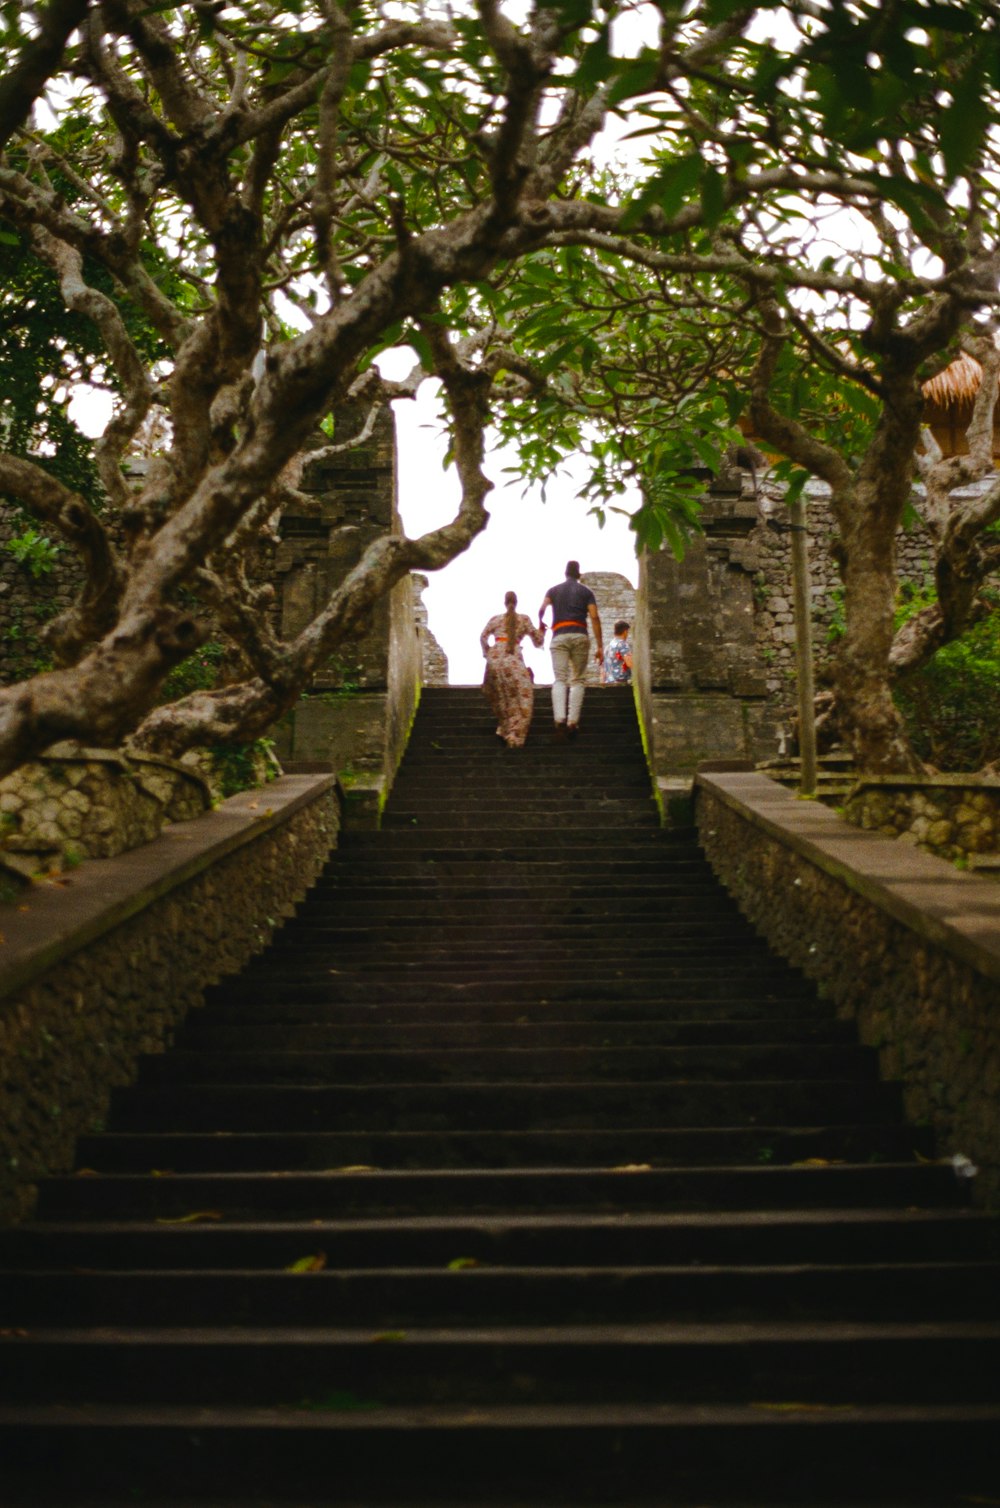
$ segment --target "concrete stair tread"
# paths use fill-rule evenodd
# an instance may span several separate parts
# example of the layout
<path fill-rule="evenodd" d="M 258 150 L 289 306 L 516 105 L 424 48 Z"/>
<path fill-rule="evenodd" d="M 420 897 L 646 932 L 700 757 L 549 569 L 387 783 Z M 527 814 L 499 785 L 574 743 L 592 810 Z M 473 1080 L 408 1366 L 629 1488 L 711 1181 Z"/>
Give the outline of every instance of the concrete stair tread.
<path fill-rule="evenodd" d="M 281 1346 L 352 1348 L 375 1345 L 478 1347 L 505 1344 L 527 1350 L 553 1346 L 643 1349 L 679 1347 L 805 1343 L 831 1346 L 859 1342 L 873 1346 L 883 1342 L 948 1338 L 971 1340 L 992 1345 L 1000 1344 L 1000 1320 L 873 1322 L 834 1320 L 803 1322 L 772 1320 L 704 1323 L 695 1321 L 619 1324 L 411 1327 L 404 1333 L 386 1335 L 369 1327 L 315 1326 L 201 1326 L 195 1327 L 83 1326 L 70 1328 L 37 1326 L 26 1336 L 0 1342 L 2 1349 L 91 1346 L 224 1348 L 232 1351 Z"/>
<path fill-rule="evenodd" d="M 290 1229 L 304 1231 L 317 1241 L 324 1232 L 333 1235 L 363 1231 L 386 1234 L 399 1229 L 441 1230 L 449 1234 L 502 1233 L 509 1231 L 651 1231 L 779 1228 L 785 1231 L 833 1226 L 918 1228 L 923 1225 L 944 1223 L 951 1232 L 980 1225 L 992 1236 L 996 1235 L 997 1220 L 988 1212 L 967 1208 L 861 1208 L 817 1206 L 809 1209 L 789 1210 L 757 1209 L 742 1211 L 642 1211 L 635 1213 L 564 1213 L 528 1214 L 513 1212 L 472 1215 L 427 1215 L 311 1220 L 305 1228 L 301 1222 L 257 1221 L 251 1229 L 286 1236 Z M 16 1228 L 18 1234 L 65 1235 L 80 1231 L 112 1238 L 135 1233 L 164 1236 L 163 1226 L 152 1220 L 35 1221 Z M 171 1241 L 199 1242 L 226 1228 L 215 1223 L 178 1225 L 170 1233 Z M 0 1250 L 5 1245 L 5 1233 L 0 1230 Z"/>
<path fill-rule="evenodd" d="M 880 1481 L 884 1508 L 944 1507 L 960 1475 L 966 1498 L 991 1486 L 1000 1407 L 1000 1223 L 968 1203 L 969 1185 L 934 1155 L 929 1133 L 904 1126 L 900 1085 L 877 1081 L 873 1057 L 797 972 L 769 954 L 716 884 L 690 830 L 660 830 L 630 694 L 588 694 L 582 737 L 564 748 L 551 739 L 548 688 L 538 688 L 529 745 L 515 754 L 499 746 L 479 687 L 426 692 L 379 831 L 349 832 L 296 917 L 262 959 L 212 989 L 171 1052 L 143 1060 L 138 1084 L 114 1090 L 108 1131 L 82 1139 L 79 1172 L 45 1182 L 36 1219 L 0 1234 L 1 1445 L 18 1492 L 46 1507 L 176 1498 L 185 1508 L 382 1505 L 580 1508 L 588 1502 L 695 1508 L 753 1497 L 752 1506 L 828 1501 L 846 1484 L 855 1505 Z"/>
<path fill-rule="evenodd" d="M 93 1427 L 130 1425 L 203 1430 L 230 1429 L 235 1425 L 293 1430 L 384 1429 L 487 1428 L 505 1434 L 512 1429 L 558 1427 L 579 1423 L 589 1428 L 661 1429 L 672 1423 L 686 1429 L 723 1423 L 783 1430 L 797 1419 L 803 1424 L 827 1430 L 855 1418 L 871 1423 L 901 1422 L 930 1423 L 940 1420 L 978 1420 L 988 1424 L 1000 1421 L 1000 1403 L 966 1404 L 837 1404 L 825 1408 L 822 1404 L 762 1400 L 758 1403 L 671 1403 L 503 1405 L 498 1408 L 437 1405 L 380 1406 L 373 1408 L 314 1409 L 285 1406 L 195 1406 L 179 1404 L 0 1404 L 0 1425 L 23 1427 L 41 1424 L 87 1425 Z"/>
<path fill-rule="evenodd" d="M 593 1264 L 547 1266 L 478 1264 L 463 1271 L 461 1281 L 483 1285 L 498 1279 L 532 1279 L 551 1285 L 564 1281 L 595 1278 L 618 1280 L 632 1278 L 708 1280 L 722 1276 L 764 1277 L 785 1280 L 804 1275 L 830 1279 L 844 1272 L 841 1263 L 788 1262 L 784 1263 L 711 1264 L 623 1263 L 594 1268 Z M 287 1285 L 290 1276 L 285 1270 L 269 1271 L 253 1267 L 203 1268 L 192 1266 L 180 1271 L 171 1268 L 137 1267 L 104 1268 L 99 1271 L 78 1270 L 68 1273 L 58 1268 L 5 1269 L 5 1276 L 11 1280 L 55 1277 L 80 1283 L 96 1280 L 132 1279 L 183 1286 L 206 1280 L 244 1279 L 268 1285 Z M 1000 1254 L 995 1258 L 925 1261 L 857 1262 L 850 1271 L 860 1277 L 925 1275 L 939 1281 L 971 1275 L 1000 1276 Z M 424 1266 L 393 1265 L 384 1267 L 330 1268 L 291 1276 L 307 1278 L 309 1282 L 337 1283 L 359 1277 L 370 1279 L 388 1278 L 455 1285 L 455 1275 L 446 1270 Z"/>

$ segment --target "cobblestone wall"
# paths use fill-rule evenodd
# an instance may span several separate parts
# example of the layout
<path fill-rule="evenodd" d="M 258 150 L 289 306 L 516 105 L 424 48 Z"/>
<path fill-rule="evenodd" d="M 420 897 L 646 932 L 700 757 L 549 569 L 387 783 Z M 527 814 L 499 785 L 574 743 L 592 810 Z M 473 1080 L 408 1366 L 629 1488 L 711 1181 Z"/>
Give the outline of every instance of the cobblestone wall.
<path fill-rule="evenodd" d="M 990 882 L 948 870 L 930 857 L 854 830 L 814 803 L 800 803 L 759 775 L 699 776 L 696 807 L 699 833 L 713 868 L 751 922 L 775 950 L 817 983 L 842 1017 L 856 1019 L 862 1041 L 878 1049 L 882 1078 L 900 1081 L 907 1119 L 934 1127 L 940 1156 L 965 1155 L 981 1170 L 973 1189 L 978 1202 L 1000 1203 L 1000 903 Z M 823 857 L 826 829 L 836 839 Z"/>
<path fill-rule="evenodd" d="M 38 576 L 33 576 L 28 565 L 19 563 L 9 548 L 10 543 L 25 533 L 27 523 L 20 513 L 8 504 L 0 502 L 0 684 L 9 684 L 50 666 L 49 656 L 39 636 L 44 624 L 72 603 L 79 589 L 80 569 L 75 551 L 63 547 L 52 557 L 50 570 Z"/>
<path fill-rule="evenodd" d="M 859 782 L 845 802 L 844 814 L 854 825 L 891 836 L 902 837 L 943 858 L 965 860 L 990 855 L 1000 863 L 1000 777 L 945 775 L 913 780 L 893 777 L 867 778 Z"/>
<path fill-rule="evenodd" d="M 85 750 L 76 745 L 55 746 L 48 756 L 24 765 L 0 781 L 0 869 L 28 878 L 38 872 L 86 859 L 111 857 L 153 840 L 167 821 L 185 821 L 204 811 L 212 803 L 209 785 L 195 769 L 175 762 L 136 756 L 129 759 L 113 751 Z"/>
<path fill-rule="evenodd" d="M 263 947 L 311 886 L 335 843 L 340 822 L 340 795 L 332 778 L 286 777 L 262 792 L 244 793 L 129 855 L 84 866 L 67 888 L 34 890 L 27 906 L 0 906 L 0 1062 L 0 1219 L 9 1220 L 31 1212 L 35 1178 L 70 1166 L 76 1137 L 103 1124 L 113 1087 L 131 1082 L 139 1054 L 161 1051 L 190 1008 L 200 1005 L 205 985 L 238 970 Z"/>

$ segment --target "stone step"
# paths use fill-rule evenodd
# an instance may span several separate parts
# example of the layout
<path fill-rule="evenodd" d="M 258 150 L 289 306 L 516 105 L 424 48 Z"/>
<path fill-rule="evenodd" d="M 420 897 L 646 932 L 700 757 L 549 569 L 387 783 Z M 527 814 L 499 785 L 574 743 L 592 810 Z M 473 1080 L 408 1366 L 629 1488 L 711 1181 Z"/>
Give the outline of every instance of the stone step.
<path fill-rule="evenodd" d="M 508 805 L 497 803 L 491 806 L 491 819 L 496 825 L 497 841 L 508 846 L 522 835 L 537 834 L 539 839 L 566 847 L 561 838 L 570 827 L 579 829 L 566 842 L 584 835 L 591 844 L 597 831 L 615 834 L 646 828 L 658 833 L 660 820 L 657 806 L 651 801 L 638 809 L 634 804 L 610 803 L 601 807 L 575 809 L 527 808 L 518 802 Z M 392 812 L 386 811 L 379 826 L 382 833 L 395 835 L 419 826 L 431 830 L 433 843 L 439 834 L 474 834 L 477 846 L 483 842 L 481 810 L 401 802 Z"/>
<path fill-rule="evenodd" d="M 467 950 L 515 958 L 523 944 L 542 947 L 552 956 L 564 956 L 572 948 L 583 947 L 597 967 L 602 959 L 628 958 L 630 943 L 638 956 L 674 956 L 673 944 L 680 944 L 683 952 L 731 950 L 750 946 L 764 955 L 767 948 L 748 923 L 738 916 L 694 918 L 657 918 L 652 929 L 647 918 L 618 917 L 613 910 L 548 919 L 512 913 L 508 921 L 503 908 L 481 907 L 478 916 L 423 918 L 391 918 L 388 924 L 361 909 L 358 917 L 303 918 L 274 938 L 273 956 L 276 960 L 295 953 L 307 968 L 309 953 L 325 956 L 324 947 L 345 958 L 365 948 L 383 958 L 404 948 L 416 961 L 428 953 L 442 950 L 452 958 Z"/>
<path fill-rule="evenodd" d="M 432 1011 L 435 1019 L 511 1020 L 538 1014 L 544 1020 L 558 1012 L 560 1019 L 601 1020 L 655 1019 L 661 1016 L 706 1019 L 750 1019 L 756 1015 L 829 1018 L 819 1001 L 805 994 L 802 980 L 759 970 L 737 995 L 727 974 L 703 970 L 669 971 L 627 985 L 618 977 L 596 981 L 592 998 L 581 998 L 579 984 L 565 978 L 542 985 L 536 980 L 507 981 L 487 991 L 477 984 L 439 978 L 378 980 L 350 978 L 342 969 L 303 980 L 289 980 L 286 972 L 263 967 L 222 982 L 211 990 L 211 1008 L 263 1013 L 266 1018 L 279 1011 L 290 1020 L 317 1019 L 366 1020 L 393 1009 L 418 1020 Z"/>
<path fill-rule="evenodd" d="M 348 1082 L 354 1085 L 513 1083 L 588 1083 L 682 1079 L 712 1082 L 790 1078 L 797 1080 L 877 1080 L 877 1054 L 854 1043 L 756 1044 L 597 1046 L 443 1047 L 308 1049 L 211 1050 L 204 1047 L 148 1056 L 139 1060 L 138 1087 L 213 1084 L 322 1085 Z"/>
<path fill-rule="evenodd" d="M 550 1020 L 496 1022 L 468 1021 L 410 1021 L 398 1024 L 293 1024 L 283 1019 L 252 1025 L 243 1019 L 221 1023 L 215 1011 L 189 1016 L 174 1044 L 187 1050 L 201 1049 L 212 1052 L 275 1051 L 314 1052 L 345 1048 L 504 1048 L 531 1050 L 556 1047 L 622 1049 L 666 1046 L 733 1047 L 768 1044 L 786 1047 L 795 1044 L 856 1044 L 856 1033 L 851 1022 L 825 1020 L 766 1020 L 732 1021 L 652 1020 L 616 1023 L 613 1034 L 606 1023 Z"/>
<path fill-rule="evenodd" d="M 156 1327 L 351 1325 L 361 1313 L 375 1332 L 414 1325 L 636 1323 L 774 1320 L 920 1321 L 931 1309 L 939 1320 L 1000 1320 L 1000 1261 L 960 1261 L 723 1266 L 519 1267 L 343 1269 L 294 1274 L 253 1270 L 126 1271 L 57 1273 L 25 1271 L 5 1273 L 3 1309 L 28 1326 L 141 1326 L 155 1319 Z"/>
<path fill-rule="evenodd" d="M 456 859 L 495 864 L 530 861 L 535 855 L 548 860 L 570 858 L 575 866 L 594 863 L 613 871 L 618 862 L 650 857 L 659 836 L 654 820 L 644 814 L 631 825 L 595 823 L 593 827 L 588 824 L 542 826 L 538 824 L 468 829 L 412 821 L 400 826 L 385 825 L 377 832 L 356 831 L 345 850 L 345 858 L 357 848 L 376 845 L 382 861 L 409 857 L 419 851 L 425 864 Z M 610 848 L 597 840 L 607 837 Z M 640 841 L 649 838 L 649 849 Z"/>
<path fill-rule="evenodd" d="M 349 1082 L 319 1086 L 233 1085 L 147 1086 L 114 1090 L 112 1105 L 115 1125 L 124 1130 L 182 1129 L 215 1132 L 256 1130 L 262 1124 L 273 1130 L 439 1130 L 479 1128 L 500 1130 L 589 1128 L 624 1123 L 637 1128 L 790 1123 L 854 1124 L 860 1119 L 886 1122 L 899 1116 L 899 1086 L 851 1077 L 802 1083 L 704 1081 L 525 1083 L 514 1081 L 480 1084 L 360 1086 Z"/>
<path fill-rule="evenodd" d="M 477 893 L 454 897 L 416 893 L 405 886 L 398 893 L 370 886 L 362 892 L 346 890 L 340 898 L 331 898 L 329 893 L 298 909 L 294 927 L 286 926 L 276 938 L 275 942 L 339 925 L 354 915 L 370 924 L 417 929 L 428 924 L 453 925 L 458 929 L 470 922 L 479 923 L 484 917 L 509 918 L 512 925 L 604 924 L 613 916 L 616 925 L 648 929 L 651 922 L 658 926 L 734 926 L 749 930 L 735 907 L 714 897 L 692 897 L 676 894 L 633 895 L 616 910 L 601 896 L 567 898 L 555 895 L 540 885 L 534 894 L 491 891 L 488 886 L 477 887 Z"/>
<path fill-rule="evenodd" d="M 853 1162 L 900 1162 L 933 1155 L 929 1130 L 892 1125 L 866 1123 L 836 1127 L 748 1126 L 744 1127 L 607 1129 L 535 1131 L 289 1132 L 257 1131 L 208 1136 L 195 1133 L 103 1133 L 83 1137 L 78 1144 L 79 1167 L 104 1172 L 154 1173 L 168 1177 L 176 1172 L 302 1171 L 364 1166 L 378 1168 L 611 1167 L 629 1164 L 643 1166 L 779 1165 L 814 1159 Z"/>
<path fill-rule="evenodd" d="M 1000 1323 L 952 1321 L 926 1324 L 875 1322 L 664 1324 L 411 1329 L 396 1339 L 366 1329 L 225 1327 L 101 1330 L 39 1328 L 19 1350 L 17 1373 L 0 1369 L 0 1401 L 22 1405 L 50 1397 L 54 1378 L 63 1397 L 85 1397 L 88 1403 L 214 1405 L 223 1396 L 232 1404 L 303 1408 L 349 1386 L 356 1399 L 379 1405 L 514 1405 L 534 1401 L 556 1404 L 648 1403 L 737 1402 L 753 1398 L 844 1405 L 864 1403 L 1000 1403 Z"/>
<path fill-rule="evenodd" d="M 228 1028 L 256 1022 L 335 1025 L 450 1023 L 544 1024 L 557 1018 L 561 1023 L 604 1023 L 627 1030 L 632 1022 L 686 1021 L 751 1023 L 760 1016 L 791 1022 L 825 1022 L 830 1019 L 820 1003 L 791 989 L 786 993 L 747 991 L 736 999 L 723 996 L 689 997 L 679 993 L 667 999 L 658 987 L 645 995 L 615 999 L 601 995 L 583 1000 L 566 991 L 550 1000 L 525 990 L 514 999 L 492 999 L 477 1004 L 473 1015 L 466 991 L 430 985 L 413 992 L 346 1000 L 334 997 L 327 982 L 308 987 L 265 985 L 251 988 L 241 979 L 214 987 L 211 1011 L 188 1018 L 195 1027 L 204 1019 Z"/>
<path fill-rule="evenodd" d="M 704 1503 L 762 1508 L 762 1493 L 746 1498 L 747 1483 L 766 1483 L 767 1503 L 900 1508 L 962 1508 L 993 1491 L 995 1444 L 1000 1411 L 995 1405 L 841 1403 L 832 1409 L 778 1398 L 731 1404 L 506 1405 L 501 1408 L 432 1405 L 367 1409 L 350 1388 L 289 1408 L 198 1406 L 10 1406 L 0 1416 L 0 1448 L 8 1458 L 12 1508 L 39 1503 L 39 1490 L 55 1494 L 46 1501 L 63 1505 L 84 1481 L 102 1508 L 127 1499 L 137 1479 L 156 1483 L 156 1494 L 182 1494 L 183 1508 L 217 1494 L 262 1508 L 291 1508 L 288 1492 L 312 1494 L 302 1508 L 328 1501 L 332 1481 L 340 1507 L 408 1504 L 503 1508 L 576 1508 L 593 1503 L 672 1508 Z"/>
<path fill-rule="evenodd" d="M 347 832 L 313 893 L 262 959 L 211 989 L 170 1052 L 143 1060 L 137 1083 L 115 1090 L 107 1130 L 81 1140 L 77 1173 L 44 1181 L 37 1219 L 0 1233 L 0 1503 L 119 1508 L 137 1499 L 169 1508 L 443 1508 L 580 1508 L 584 1504 L 749 1508 L 855 1504 L 899 1508 L 990 1498 L 1000 1409 L 1000 1222 L 969 1205 L 970 1183 L 936 1153 L 928 1130 L 904 1125 L 900 1085 L 877 1081 L 875 1059 L 797 971 L 771 957 L 717 886 L 690 830 L 660 830 L 629 692 L 589 692 L 578 742 L 553 741 L 548 688 L 536 690 L 536 722 L 524 750 L 499 745 L 480 688 L 425 692 L 380 831 Z"/>
<path fill-rule="evenodd" d="M 301 1222 L 355 1216 L 436 1216 L 466 1212 L 524 1214 L 536 1210 L 580 1213 L 594 1209 L 632 1214 L 642 1211 L 742 1210 L 961 1205 L 968 1194 L 951 1166 L 910 1161 L 903 1164 L 689 1168 L 649 1168 L 629 1163 L 620 1170 L 581 1168 L 336 1171 L 309 1173 L 185 1174 L 158 1177 L 122 1174 L 46 1178 L 39 1188 L 39 1220 L 177 1220 L 207 1209 L 214 1219 L 234 1223 L 283 1219 Z"/>
<path fill-rule="evenodd" d="M 455 1261 L 487 1267 L 613 1267 L 686 1264 L 705 1265 L 869 1264 L 875 1262 L 994 1261 L 1000 1259 L 997 1219 L 967 1207 L 900 1208 L 599 1213 L 549 1213 L 333 1219 L 292 1222 L 225 1223 L 208 1218 L 169 1225 L 138 1221 L 38 1222 L 0 1230 L 0 1260 L 12 1270 L 260 1269 L 284 1272 L 304 1257 L 322 1252 L 328 1269 L 431 1266 L 461 1277 L 466 1267 L 452 1268 Z"/>

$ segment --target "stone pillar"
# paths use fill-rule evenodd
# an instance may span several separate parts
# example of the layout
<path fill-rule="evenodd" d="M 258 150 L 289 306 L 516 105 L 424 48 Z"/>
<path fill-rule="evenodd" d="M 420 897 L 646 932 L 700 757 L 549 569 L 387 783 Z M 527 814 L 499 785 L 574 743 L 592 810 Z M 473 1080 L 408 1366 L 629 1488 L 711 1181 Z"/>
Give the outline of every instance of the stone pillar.
<path fill-rule="evenodd" d="M 339 647 L 314 680 L 311 690 L 279 726 L 276 750 L 286 769 L 323 767 L 339 773 L 348 796 L 348 818 L 376 820 L 381 796 L 398 764 L 418 698 L 421 676 L 421 652 L 412 578 L 406 577 L 373 605 L 367 624 Z M 284 516 L 274 569 L 280 596 L 280 631 L 289 638 L 308 624 L 372 541 L 387 531 L 402 533 L 397 504 L 395 427 L 390 409 L 381 410 L 370 438 L 354 448 L 308 467 L 301 488 L 315 497 L 315 512 Z M 366 413 L 345 408 L 336 414 L 336 442 L 340 443 L 364 425 Z"/>
<path fill-rule="evenodd" d="M 420 643 L 422 678 L 423 686 L 444 686 L 449 684 L 449 662 L 446 654 L 429 627 L 428 612 L 423 600 L 423 593 L 429 584 L 427 576 L 414 572 L 412 577 L 415 599 L 415 618 Z"/>
<path fill-rule="evenodd" d="M 665 551 L 641 559 L 634 660 L 634 672 L 654 773 L 667 780 L 690 776 L 702 762 L 712 759 L 756 760 L 776 751 L 774 738 L 766 717 L 767 682 L 755 639 L 753 577 L 759 563 L 747 537 L 757 521 L 757 500 L 742 497 L 740 474 L 723 472 L 703 499 L 703 535 L 693 540 L 682 563 Z"/>

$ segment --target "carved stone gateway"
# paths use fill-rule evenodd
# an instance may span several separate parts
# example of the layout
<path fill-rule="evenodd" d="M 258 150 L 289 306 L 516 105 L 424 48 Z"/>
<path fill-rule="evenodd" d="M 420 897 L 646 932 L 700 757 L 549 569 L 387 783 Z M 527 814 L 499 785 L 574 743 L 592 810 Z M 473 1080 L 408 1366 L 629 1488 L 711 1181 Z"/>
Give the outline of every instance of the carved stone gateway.
<path fill-rule="evenodd" d="M 776 732 L 767 713 L 767 683 L 755 636 L 753 578 L 760 565 L 748 537 L 759 519 L 756 499 L 742 497 L 740 475 L 723 472 L 703 499 L 703 536 L 693 540 L 682 562 L 666 552 L 645 555 L 640 563 L 635 644 L 635 674 L 654 772 L 662 776 L 688 776 L 705 760 L 724 759 L 756 760 L 775 752 Z"/>
<path fill-rule="evenodd" d="M 286 770 L 318 765 L 338 772 L 358 806 L 376 810 L 381 791 L 397 765 L 417 700 L 421 676 L 421 646 L 411 578 L 405 578 L 373 605 L 367 625 L 339 647 L 315 680 L 310 692 L 278 728 L 277 752 Z M 316 497 L 315 513 L 284 517 L 274 571 L 280 595 L 280 626 L 283 637 L 293 635 L 308 623 L 376 538 L 387 531 L 402 532 L 397 504 L 395 428 L 390 410 L 381 410 L 370 436 L 356 447 L 312 464 L 301 486 Z M 335 442 L 342 443 L 360 430 L 367 416 L 361 412 L 338 410 Z"/>

